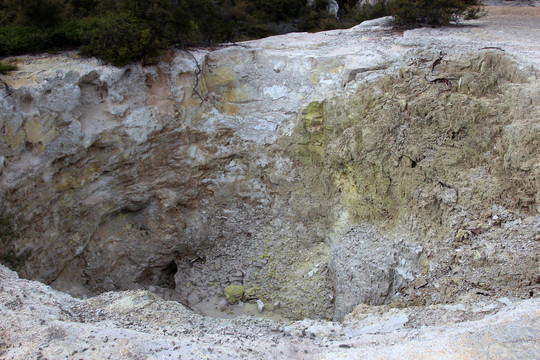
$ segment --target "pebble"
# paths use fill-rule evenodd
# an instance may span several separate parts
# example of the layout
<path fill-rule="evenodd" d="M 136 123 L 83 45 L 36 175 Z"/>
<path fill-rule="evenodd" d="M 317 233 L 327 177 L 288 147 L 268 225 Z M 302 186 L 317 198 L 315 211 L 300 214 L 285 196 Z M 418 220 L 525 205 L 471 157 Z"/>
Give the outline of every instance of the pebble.
<path fill-rule="evenodd" d="M 263 301 L 259 299 L 255 302 L 257 303 L 257 307 L 260 314 L 262 312 L 265 306 Z"/>

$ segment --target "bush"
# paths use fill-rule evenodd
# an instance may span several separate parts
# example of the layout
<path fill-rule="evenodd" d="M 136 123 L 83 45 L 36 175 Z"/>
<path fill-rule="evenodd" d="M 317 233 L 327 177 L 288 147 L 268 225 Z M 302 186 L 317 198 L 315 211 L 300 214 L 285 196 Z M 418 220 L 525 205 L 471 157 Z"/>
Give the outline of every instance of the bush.
<path fill-rule="evenodd" d="M 14 71 L 18 69 L 18 68 L 16 65 L 0 62 L 0 74 L 4 75 L 5 74 L 11 71 Z M 0 227 L 2 226 L 1 224 Z"/>
<path fill-rule="evenodd" d="M 72 11 L 67 0 L 0 0 L 0 56 L 21 54 L 55 50 L 78 45 L 70 39 L 66 38 L 63 28 L 72 19 Z"/>
<path fill-rule="evenodd" d="M 52 29 L 65 19 L 66 13 L 71 12 L 70 7 L 66 0 L 1 0 L 0 9 L 1 9 L 0 22 L 4 23 L 7 22 L 18 25 L 29 26 L 35 27 L 41 30 Z"/>
<path fill-rule="evenodd" d="M 82 55 L 98 57 L 117 66 L 122 66 L 135 59 L 142 59 L 148 63 L 154 62 L 164 47 L 164 43 L 150 26 L 144 21 L 136 17 L 131 12 L 125 11 L 120 12 L 108 12 L 101 16 L 88 18 L 81 22 L 81 26 L 79 30 L 80 39 L 83 43 L 79 50 Z"/>
<path fill-rule="evenodd" d="M 461 17 L 468 19 L 472 19 L 477 18 L 482 15 L 480 7 L 480 2 L 477 0 L 386 0 L 386 9 L 388 14 L 394 16 L 396 24 L 416 24 L 447 25 L 452 21 L 457 21 Z"/>
<path fill-rule="evenodd" d="M 385 16 L 389 15 L 388 14 L 384 1 L 379 1 L 372 4 L 368 2 L 361 5 L 353 4 L 354 5 L 344 4 L 344 9 L 342 17 L 344 21 L 353 25 L 358 24 L 364 21 L 373 19 Z"/>
<path fill-rule="evenodd" d="M 81 54 L 98 57 L 115 65 L 122 65 L 134 60 L 142 59 L 147 63 L 153 62 L 164 48 L 171 45 L 191 43 L 214 43 L 254 39 L 287 31 L 317 31 L 351 27 L 365 20 L 392 14 L 398 24 L 423 23 L 444 25 L 460 17 L 473 18 L 479 15 L 477 5 L 479 0 L 383 0 L 358 6 L 358 0 L 337 0 L 340 8 L 337 18 L 327 12 L 328 0 L 314 0 L 310 7 L 306 0 L 85 0 L 0 0 L 0 56 L 80 48 Z"/>
<path fill-rule="evenodd" d="M 46 39 L 48 37 L 45 32 L 33 27 L 27 27 L 22 25 L 10 24 L 5 26 L 0 27 L 0 56 L 15 55 L 25 53 L 30 53 L 43 50 Z"/>

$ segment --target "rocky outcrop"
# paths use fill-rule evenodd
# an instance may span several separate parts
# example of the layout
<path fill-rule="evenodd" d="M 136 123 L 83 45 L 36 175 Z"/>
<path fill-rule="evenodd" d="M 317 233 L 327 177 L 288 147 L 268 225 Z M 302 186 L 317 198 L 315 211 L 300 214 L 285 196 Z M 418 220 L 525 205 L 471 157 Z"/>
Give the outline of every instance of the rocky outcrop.
<path fill-rule="evenodd" d="M 121 359 L 164 359 L 168 358 L 197 359 L 263 359 L 276 358 L 299 359 L 336 359 L 340 358 L 385 359 L 457 359 L 483 357 L 533 359 L 540 353 L 538 298 L 513 303 L 509 299 L 473 304 L 458 304 L 450 306 L 433 306 L 428 308 L 392 309 L 364 306 L 355 310 L 347 319 L 344 325 L 322 321 L 306 320 L 284 325 L 269 321 L 244 317 L 233 320 L 204 317 L 195 314 L 176 302 L 167 302 L 146 291 L 109 292 L 88 300 L 75 299 L 40 283 L 18 279 L 15 273 L 0 265 L 0 311 L 2 318 L 0 325 L 0 357 L 10 359 L 48 358 Z"/>
<path fill-rule="evenodd" d="M 81 298 L 109 291 L 146 289 L 206 314 L 232 316 L 263 305 L 262 317 L 340 319 L 359 302 L 400 306 L 452 303 L 466 296 L 530 297 L 538 294 L 539 182 L 538 72 L 540 50 L 511 29 L 503 42 L 500 28 L 485 18 L 471 26 L 403 31 L 391 29 L 386 18 L 368 22 L 351 29 L 314 34 L 292 34 L 211 49 L 173 50 L 156 66 L 115 68 L 69 54 L 16 58 L 21 70 L 6 78 L 14 90 L 1 98 L 1 262 L 17 270 L 21 276 L 38 280 Z M 224 289 L 230 285 L 244 286 L 245 292 L 239 304 L 226 304 Z"/>
<path fill-rule="evenodd" d="M 399 293 L 399 289 L 419 276 L 420 272 L 420 255 L 423 249 L 410 240 L 415 238 L 410 236 L 405 240 L 401 238 L 393 239 L 380 234 L 373 226 L 357 226 L 347 231 L 337 242 L 333 244 L 329 265 L 336 295 L 334 319 L 340 321 L 359 304 L 377 305 L 392 302 Z"/>

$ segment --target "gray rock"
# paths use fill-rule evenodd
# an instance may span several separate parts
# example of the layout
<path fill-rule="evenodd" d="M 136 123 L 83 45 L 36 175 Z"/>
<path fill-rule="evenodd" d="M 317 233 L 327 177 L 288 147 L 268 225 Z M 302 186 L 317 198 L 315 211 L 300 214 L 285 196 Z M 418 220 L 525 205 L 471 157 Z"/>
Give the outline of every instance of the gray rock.
<path fill-rule="evenodd" d="M 265 305 L 263 301 L 259 299 L 258 298 L 256 302 L 257 304 L 257 308 L 260 314 L 262 312 L 265 307 Z"/>
<path fill-rule="evenodd" d="M 334 321 L 340 321 L 358 304 L 380 305 L 390 302 L 399 296 L 399 289 L 405 286 L 414 279 L 419 270 L 419 259 L 422 252 L 422 247 L 416 244 L 413 238 L 405 240 L 388 235 L 383 235 L 374 225 L 361 225 L 349 229 L 333 244 L 329 264 L 329 268 L 334 287 L 335 297 L 335 304 Z"/>

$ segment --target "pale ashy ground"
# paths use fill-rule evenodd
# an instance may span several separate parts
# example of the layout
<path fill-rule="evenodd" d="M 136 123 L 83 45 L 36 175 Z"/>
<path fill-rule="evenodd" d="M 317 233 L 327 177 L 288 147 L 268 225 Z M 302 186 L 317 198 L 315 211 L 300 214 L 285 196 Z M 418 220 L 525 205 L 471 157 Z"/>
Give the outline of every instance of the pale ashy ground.
<path fill-rule="evenodd" d="M 107 293 L 87 301 L 72 298 L 40 283 L 18 279 L 15 273 L 0 265 L 0 307 L 2 318 L 0 325 L 0 358 L 5 359 L 236 359 L 492 359 L 536 359 L 540 357 L 540 299 L 513 301 L 503 298 L 473 305 L 440 306 L 418 309 L 380 311 L 371 308 L 365 316 L 355 315 L 358 319 L 341 324 L 308 320 L 286 324 L 244 317 L 233 320 L 206 318 L 194 314 L 176 302 L 167 302 L 146 291 Z M 425 321 L 439 322 L 434 326 L 411 326 L 415 317 L 423 317 Z M 471 317 L 479 320 L 468 321 Z"/>

